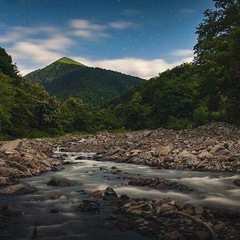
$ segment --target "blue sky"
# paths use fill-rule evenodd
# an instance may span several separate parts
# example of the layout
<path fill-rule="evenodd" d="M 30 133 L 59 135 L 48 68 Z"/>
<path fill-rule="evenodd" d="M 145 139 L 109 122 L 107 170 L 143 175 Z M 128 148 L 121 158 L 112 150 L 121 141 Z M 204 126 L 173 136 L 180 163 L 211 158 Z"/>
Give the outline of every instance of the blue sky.
<path fill-rule="evenodd" d="M 86 65 L 114 70 L 148 79 L 167 69 L 187 61 L 191 61 L 193 57 L 193 48 L 196 43 L 196 27 L 203 21 L 203 11 L 213 7 L 213 0 L 0 0 L 0 46 L 6 49 L 17 65 L 22 75 L 45 66 L 64 56 L 72 58 Z"/>

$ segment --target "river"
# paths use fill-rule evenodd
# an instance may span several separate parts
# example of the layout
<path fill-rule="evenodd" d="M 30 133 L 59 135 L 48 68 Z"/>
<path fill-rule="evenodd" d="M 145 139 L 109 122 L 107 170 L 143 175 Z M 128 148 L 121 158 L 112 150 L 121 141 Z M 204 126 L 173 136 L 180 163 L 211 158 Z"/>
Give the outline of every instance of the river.
<path fill-rule="evenodd" d="M 74 160 L 80 153 L 67 153 L 57 152 L 56 155 L 64 154 L 68 160 L 75 161 L 76 164 L 65 165 L 65 170 L 58 172 L 52 172 L 29 178 L 21 179 L 21 182 L 27 182 L 36 187 L 38 191 L 30 195 L 18 196 L 0 196 L 0 203 L 5 204 L 16 210 L 22 211 L 24 215 L 20 218 L 18 222 L 7 227 L 1 234 L 1 239 L 13 240 L 31 239 L 31 234 L 36 223 L 40 239 L 48 240 L 53 239 L 117 239 L 140 239 L 149 239 L 131 230 L 123 232 L 112 231 L 111 220 L 112 215 L 107 211 L 94 215 L 90 215 L 79 212 L 79 204 L 85 199 L 90 199 L 90 193 L 96 190 L 100 190 L 104 191 L 108 186 L 112 187 L 118 195 L 125 194 L 132 198 L 162 198 L 181 199 L 189 203 L 220 208 L 240 210 L 240 188 L 236 186 L 231 182 L 235 179 L 240 179 L 239 174 L 229 173 L 220 173 L 200 172 L 173 170 L 154 169 L 146 166 L 120 163 L 104 162 L 83 159 L 79 160 Z M 127 185 L 127 180 L 119 178 L 117 174 L 113 174 L 112 167 L 122 174 L 126 173 L 133 174 L 140 174 L 144 176 L 165 178 L 169 180 L 183 184 L 198 190 L 197 192 L 185 193 L 173 190 L 158 190 L 147 187 L 140 187 Z M 82 186 L 78 186 L 62 188 L 47 185 L 52 176 L 58 176 L 81 181 Z M 112 207 L 104 205 L 106 209 Z M 57 209 L 56 213 L 52 212 Z"/>

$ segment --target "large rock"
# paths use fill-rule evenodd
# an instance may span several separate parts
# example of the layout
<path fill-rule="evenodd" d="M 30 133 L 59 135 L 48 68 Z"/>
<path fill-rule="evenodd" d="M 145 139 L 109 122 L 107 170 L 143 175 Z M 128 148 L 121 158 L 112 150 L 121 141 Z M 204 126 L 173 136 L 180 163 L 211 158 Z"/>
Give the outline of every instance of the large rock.
<path fill-rule="evenodd" d="M 66 178 L 60 177 L 52 177 L 52 179 L 46 184 L 49 186 L 67 187 L 76 186 L 80 186 L 81 184 L 81 183 L 75 180 L 70 180 Z"/>
<path fill-rule="evenodd" d="M 115 192 L 113 188 L 109 187 L 107 187 L 104 192 L 104 198 L 102 199 L 107 200 L 114 201 L 118 199 L 117 193 Z"/>
<path fill-rule="evenodd" d="M 159 155 L 165 156 L 169 154 L 172 150 L 172 146 L 168 145 L 168 146 L 161 147 L 159 151 Z"/>
<path fill-rule="evenodd" d="M 18 184 L 6 187 L 0 191 L 0 194 L 14 195 L 18 195 L 29 194 L 36 192 L 37 190 L 36 188 L 27 183 L 20 183 L 22 184 Z"/>
<path fill-rule="evenodd" d="M 11 141 L 5 144 L 0 147 L 0 152 L 3 152 L 9 154 L 13 153 L 22 141 L 19 139 L 15 139 L 17 140 Z"/>
<path fill-rule="evenodd" d="M 34 161 L 34 155 L 30 153 L 25 153 L 24 159 L 28 162 L 32 169 L 38 169 L 38 167 Z"/>
<path fill-rule="evenodd" d="M 235 185 L 240 187 L 240 179 L 237 179 L 233 180 L 233 182 Z"/>
<path fill-rule="evenodd" d="M 183 150 L 182 152 L 178 154 L 178 157 L 182 159 L 192 160 L 196 160 L 196 156 L 194 154 L 187 152 L 189 151 Z"/>

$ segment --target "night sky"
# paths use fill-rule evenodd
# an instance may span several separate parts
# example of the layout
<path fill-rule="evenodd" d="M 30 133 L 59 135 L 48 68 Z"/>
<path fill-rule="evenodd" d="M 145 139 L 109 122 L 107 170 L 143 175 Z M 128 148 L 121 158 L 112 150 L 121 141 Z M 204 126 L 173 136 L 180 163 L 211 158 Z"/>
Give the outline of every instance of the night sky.
<path fill-rule="evenodd" d="M 197 41 L 196 28 L 203 20 L 203 11 L 209 8 L 213 8 L 213 0 L 0 0 L 0 46 L 6 49 L 17 65 L 22 75 L 45 66 L 64 56 L 70 57 L 86 65 L 114 70 L 148 79 L 167 69 L 187 61 L 191 61 L 193 57 L 193 48 Z"/>

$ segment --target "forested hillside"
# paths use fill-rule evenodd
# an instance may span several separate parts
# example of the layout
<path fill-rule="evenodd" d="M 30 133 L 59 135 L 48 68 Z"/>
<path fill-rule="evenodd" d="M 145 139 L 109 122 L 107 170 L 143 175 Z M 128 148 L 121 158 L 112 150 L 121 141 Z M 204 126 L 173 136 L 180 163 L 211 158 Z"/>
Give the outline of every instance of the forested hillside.
<path fill-rule="evenodd" d="M 4 49 L 0 48 L 0 138 L 31 137 L 59 134 L 78 131 L 91 132 L 105 130 L 128 129 L 132 130 L 163 127 L 176 129 L 193 128 L 206 123 L 218 121 L 223 121 L 240 125 L 240 2 L 236 0 L 226 0 L 220 1 L 214 0 L 216 9 L 204 11 L 204 20 L 197 28 L 198 39 L 195 47 L 196 59 L 191 63 L 186 63 L 164 72 L 157 77 L 145 82 L 138 79 L 131 81 L 138 86 L 129 90 L 119 97 L 105 104 L 103 108 L 97 108 L 85 102 L 102 103 L 114 97 L 115 94 L 123 92 L 129 87 L 128 79 L 120 80 L 121 75 L 115 72 L 98 69 L 91 69 L 66 58 L 49 66 L 45 72 L 38 71 L 33 73 L 40 77 L 35 80 L 51 87 L 52 91 L 60 96 L 62 100 L 50 95 L 40 84 L 30 82 L 18 75 L 17 67 L 13 64 L 11 56 L 6 53 Z M 98 75 L 98 82 L 91 80 Z M 77 93 L 75 88 L 85 92 Z M 79 76 L 83 77 L 80 84 Z M 66 75 L 66 69 L 71 69 Z M 121 80 L 125 87 L 120 84 Z M 113 80 L 109 80 L 110 75 Z M 140 81 L 144 83 L 139 85 Z"/>
<path fill-rule="evenodd" d="M 117 123 L 112 115 L 105 110 L 101 110 L 93 108 L 79 99 L 71 97 L 65 101 L 60 101 L 55 97 L 50 95 L 40 84 L 30 82 L 18 75 L 17 67 L 12 63 L 12 59 L 3 48 L 0 48 L 0 138 L 4 139 L 20 137 L 31 137 L 52 136 L 62 134 L 67 132 L 82 131 L 89 132 L 106 129 L 118 128 Z"/>
<path fill-rule="evenodd" d="M 107 102 L 113 99 L 122 94 L 127 90 L 145 82 L 146 81 L 140 78 L 113 71 L 97 68 L 88 67 L 71 59 L 64 57 L 53 63 L 43 69 L 32 72 L 25 76 L 25 78 L 31 81 L 41 83 L 45 88 L 52 96 L 56 96 L 61 99 L 65 100 L 70 97 L 76 97 L 81 99 L 85 102 L 90 104 L 99 105 Z"/>
<path fill-rule="evenodd" d="M 212 10 L 207 10 L 204 12 L 205 20 L 197 27 L 198 41 L 194 48 L 195 49 L 196 57 L 192 63 L 179 66 L 160 74 L 157 78 L 154 78 L 144 84 L 129 91 L 119 98 L 111 102 L 109 107 L 121 121 L 121 124 L 128 129 L 138 129 L 163 127 L 179 129 L 195 127 L 199 125 L 214 121 L 224 121 L 240 125 L 240 1 L 233 1 L 225 0 L 223 1 L 214 1 L 216 9 Z"/>

